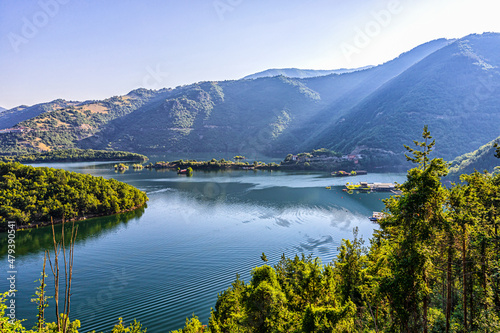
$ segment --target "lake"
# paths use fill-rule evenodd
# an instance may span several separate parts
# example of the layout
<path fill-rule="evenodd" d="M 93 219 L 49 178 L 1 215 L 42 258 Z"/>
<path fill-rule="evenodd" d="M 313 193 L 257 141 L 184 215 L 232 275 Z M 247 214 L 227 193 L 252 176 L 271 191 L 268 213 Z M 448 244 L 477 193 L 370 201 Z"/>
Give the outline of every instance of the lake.
<path fill-rule="evenodd" d="M 250 280 L 251 269 L 263 263 L 260 257 L 264 251 L 271 265 L 277 263 L 283 253 L 290 257 L 303 254 L 321 258 L 324 264 L 333 259 L 343 238 L 352 238 L 352 229 L 358 226 L 360 235 L 367 241 L 376 225 L 367 220 L 373 211 L 380 211 L 384 206 L 382 201 L 388 194 L 379 193 L 350 195 L 342 191 L 345 182 L 404 182 L 405 174 L 371 174 L 349 178 L 334 178 L 322 172 L 240 171 L 210 172 L 195 171 L 194 176 L 189 178 L 171 171 L 129 170 L 122 174 L 112 170 L 113 162 L 93 163 L 55 163 L 43 165 L 124 181 L 146 192 L 149 198 L 148 207 L 131 212 L 79 222 L 75 254 L 70 317 L 82 321 L 81 333 L 92 330 L 109 331 L 121 316 L 127 324 L 137 318 L 150 333 L 170 331 L 182 327 L 186 318 L 195 313 L 203 323 L 207 323 L 211 307 L 215 306 L 217 293 L 227 289 L 238 273 L 246 283 Z M 35 303 L 31 303 L 42 267 L 44 249 L 51 249 L 51 228 L 40 228 L 16 233 L 16 301 L 18 318 L 29 318 L 23 323 L 28 329 L 34 325 L 37 311 Z M 9 271 L 6 254 L 6 233 L 0 235 L 1 253 L 0 269 L 5 272 Z M 55 319 L 53 301 L 45 313 L 51 322 Z M 53 281 L 49 273 L 48 295 L 53 295 Z M 1 291 L 9 290 L 4 277 L 0 283 Z"/>

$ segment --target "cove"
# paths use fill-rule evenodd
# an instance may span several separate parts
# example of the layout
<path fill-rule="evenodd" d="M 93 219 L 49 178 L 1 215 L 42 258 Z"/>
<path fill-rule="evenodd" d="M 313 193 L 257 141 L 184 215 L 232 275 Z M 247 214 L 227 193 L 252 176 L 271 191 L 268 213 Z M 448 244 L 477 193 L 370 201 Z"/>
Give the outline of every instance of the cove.
<path fill-rule="evenodd" d="M 218 293 L 226 289 L 239 273 L 244 281 L 249 281 L 251 268 L 262 264 L 260 256 L 264 251 L 271 265 L 276 264 L 283 253 L 290 257 L 303 254 L 321 258 L 326 264 L 335 257 L 342 238 L 352 238 L 352 228 L 359 227 L 359 234 L 367 241 L 376 225 L 368 220 L 373 211 L 380 211 L 388 194 L 378 193 L 349 195 L 342 191 L 345 179 L 331 177 L 326 173 L 287 172 L 242 170 L 211 172 L 198 171 L 191 177 L 180 176 L 172 171 L 129 170 L 121 174 L 113 170 L 113 162 L 107 163 L 54 163 L 45 165 L 124 181 L 146 192 L 150 200 L 146 207 L 130 212 L 78 222 L 79 230 L 75 250 L 71 313 L 71 318 L 82 321 L 81 332 L 110 330 L 120 316 L 126 323 L 138 319 L 151 332 L 164 332 L 182 327 L 186 318 L 195 313 L 205 324 Z M 16 237 L 17 292 L 16 299 L 18 318 L 26 318 L 25 327 L 32 328 L 36 317 L 36 305 L 30 302 L 42 270 L 43 251 L 52 247 L 51 229 L 46 227 L 17 232 Z M 356 177 L 355 181 L 382 182 L 404 182 L 405 174 L 369 174 Z M 0 234 L 0 270 L 7 272 L 6 234 Z M 45 313 L 49 321 L 55 320 L 53 301 Z M 47 281 L 49 295 L 53 295 L 53 282 L 50 275 Z M 7 283 L 4 279 L 0 284 L 1 290 L 7 290 Z"/>

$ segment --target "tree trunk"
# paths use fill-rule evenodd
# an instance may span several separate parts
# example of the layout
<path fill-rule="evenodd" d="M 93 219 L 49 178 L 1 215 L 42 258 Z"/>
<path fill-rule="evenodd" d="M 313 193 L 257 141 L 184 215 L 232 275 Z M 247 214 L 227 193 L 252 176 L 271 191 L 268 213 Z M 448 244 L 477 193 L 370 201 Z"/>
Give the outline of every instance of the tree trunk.
<path fill-rule="evenodd" d="M 486 269 L 487 265 L 486 252 L 486 242 L 484 238 L 483 237 L 481 244 L 481 264 L 482 284 L 484 303 L 484 308 L 486 311 L 488 306 L 487 297 L 487 276 Z"/>
<path fill-rule="evenodd" d="M 453 239 L 451 235 L 449 237 L 448 251 L 447 266 L 447 285 L 446 308 L 446 333 L 448 333 L 450 329 L 451 308 L 452 306 L 451 302 L 452 298 L 452 271 Z"/>
<path fill-rule="evenodd" d="M 463 285 L 463 324 L 464 328 L 467 332 L 468 328 L 467 323 L 467 286 L 466 265 L 466 231 L 465 224 L 463 224 L 462 227 L 462 237 L 463 235 L 462 244 L 462 263 Z"/>
<path fill-rule="evenodd" d="M 427 321 L 428 309 L 428 297 L 427 292 L 424 296 L 423 303 L 423 331 L 424 333 L 428 333 L 428 325 Z M 427 279 L 427 275 L 425 270 L 424 268 L 423 276 L 424 282 L 426 286 L 427 288 L 428 286 Z"/>
<path fill-rule="evenodd" d="M 474 314 L 475 307 L 474 309 L 473 291 L 474 281 L 474 277 L 472 274 L 473 269 L 471 267 L 472 263 L 469 263 L 469 267 L 468 271 L 469 277 L 468 285 L 469 293 L 469 329 L 472 330 L 473 328 L 474 322 L 473 318 Z"/>
<path fill-rule="evenodd" d="M 39 332 L 42 332 L 44 321 L 45 298 L 45 279 L 46 261 L 47 257 L 45 251 L 44 255 L 43 268 L 42 275 L 40 292 L 39 305 L 38 327 Z"/>
<path fill-rule="evenodd" d="M 53 222 L 51 217 L 52 231 L 53 236 L 54 254 L 54 266 L 50 259 L 50 251 L 49 254 L 49 262 L 54 278 L 54 296 L 56 316 L 57 326 L 58 331 L 62 331 L 61 330 L 59 311 L 59 264 L 58 260 L 59 250 L 59 245 L 56 241 L 54 226 Z"/>
<path fill-rule="evenodd" d="M 498 260 L 499 254 L 500 254 L 499 241 L 497 225 L 496 220 L 494 220 L 494 225 L 495 245 L 495 250 L 496 258 L 494 259 Z M 495 285 L 494 298 L 494 304 L 498 307 L 500 307 L 500 300 L 499 293 L 500 295 L 499 288 L 499 279 L 496 279 Z"/>

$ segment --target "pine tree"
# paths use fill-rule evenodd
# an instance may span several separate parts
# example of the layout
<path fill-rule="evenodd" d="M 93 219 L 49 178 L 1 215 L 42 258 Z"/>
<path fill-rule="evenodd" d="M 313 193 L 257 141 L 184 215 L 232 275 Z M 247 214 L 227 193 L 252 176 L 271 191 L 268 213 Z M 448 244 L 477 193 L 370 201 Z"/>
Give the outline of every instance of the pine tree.
<path fill-rule="evenodd" d="M 386 208 L 390 213 L 389 217 L 381 221 L 382 231 L 386 233 L 387 246 L 391 248 L 389 256 L 389 265 L 392 274 L 388 275 L 382 282 L 382 288 L 389 298 L 395 313 L 394 324 L 400 331 L 411 332 L 418 331 L 420 327 L 427 333 L 430 285 L 430 277 L 432 273 L 431 255 L 436 233 L 442 226 L 444 222 L 443 206 L 445 202 L 446 193 L 439 179 L 447 174 L 447 167 L 443 159 L 434 159 L 430 160 L 429 156 L 435 144 L 435 140 L 429 142 L 432 138 L 426 125 L 422 133 L 423 142 L 414 141 L 415 145 L 422 150 L 405 147 L 412 156 L 404 155 L 419 166 L 408 171 L 406 182 L 400 186 L 401 195 L 392 197 L 386 201 Z"/>

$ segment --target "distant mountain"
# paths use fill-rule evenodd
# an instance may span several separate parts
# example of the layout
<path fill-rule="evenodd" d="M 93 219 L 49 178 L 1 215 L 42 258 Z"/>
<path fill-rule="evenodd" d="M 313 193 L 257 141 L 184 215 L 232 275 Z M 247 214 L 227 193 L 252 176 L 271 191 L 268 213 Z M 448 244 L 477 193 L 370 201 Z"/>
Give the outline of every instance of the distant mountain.
<path fill-rule="evenodd" d="M 0 108 L 0 113 L 8 109 L 1 107 Z"/>
<path fill-rule="evenodd" d="M 460 156 L 454 159 L 451 163 L 448 178 L 456 180 L 460 174 L 470 174 L 476 170 L 480 172 L 486 170 L 491 173 L 496 167 L 500 165 L 500 159 L 495 157 L 496 150 L 494 146 L 495 143 L 500 143 L 500 136 L 494 140 L 482 146 L 478 149 L 472 152 Z"/>
<path fill-rule="evenodd" d="M 15 127 L 20 131 L 9 133 L 0 133 L 0 152 L 4 154 L 25 153 L 62 148 L 73 148 L 82 140 L 97 133 L 111 120 L 122 117 L 158 96 L 163 96 L 168 90 L 153 91 L 144 89 L 137 89 L 124 96 L 114 97 L 99 101 L 71 102 L 61 100 L 35 105 L 31 107 L 19 107 L 6 111 L 7 115 L 0 114 L 0 120 L 3 128 L 11 127 L 16 119 L 26 118 L 30 113 L 38 115 L 20 122 Z"/>
<path fill-rule="evenodd" d="M 270 69 L 266 70 L 253 74 L 245 76 L 243 79 L 255 79 L 265 77 L 284 76 L 292 78 L 308 78 L 312 77 L 323 76 L 333 74 L 339 74 L 348 73 L 361 70 L 368 69 L 374 66 L 364 66 L 364 67 L 349 69 L 341 68 L 343 69 L 327 70 L 322 70 L 300 69 L 294 68 L 274 69 Z"/>
<path fill-rule="evenodd" d="M 388 82 L 404 72 L 417 63 L 436 51 L 453 42 L 453 40 L 439 39 L 418 46 L 413 49 L 386 63 L 366 70 L 338 75 L 332 75 L 301 80 L 306 86 L 319 93 L 324 103 L 322 110 L 309 118 L 309 120 L 301 125 L 302 131 L 296 132 L 291 136 L 300 138 L 302 149 L 306 151 L 325 146 L 332 146 L 339 141 L 332 141 L 330 130 L 335 127 L 338 122 L 342 122 L 343 116 L 349 114 L 353 108 Z M 286 148 L 289 138 L 284 137 L 284 141 L 275 143 L 278 150 L 283 143 Z"/>
<path fill-rule="evenodd" d="M 272 143 L 290 127 L 302 122 L 320 108 L 321 102 L 319 95 L 296 80 L 282 76 L 252 80 L 246 80 L 198 83 L 173 90 L 166 99 L 146 105 L 124 117 L 111 122 L 107 126 L 99 135 L 81 142 L 82 147 L 102 147 L 111 142 L 111 148 L 145 152 L 158 151 L 222 151 L 269 152 L 273 150 Z"/>
<path fill-rule="evenodd" d="M 244 80 L 198 83 L 172 91 L 171 97 L 161 105 L 151 107 L 147 105 L 124 118 L 111 122 L 98 138 L 90 138 L 81 143 L 87 148 L 98 146 L 102 148 L 111 140 L 111 146 L 116 149 L 142 152 L 154 150 L 177 151 L 255 151 L 276 154 L 283 154 L 301 149 L 318 127 L 311 120 L 324 124 L 325 109 L 329 114 L 325 116 L 330 120 L 341 115 L 340 110 L 333 114 L 329 112 L 333 105 L 342 105 L 347 110 L 350 104 L 356 102 L 434 51 L 451 42 L 441 39 L 416 48 L 385 64 L 363 71 L 303 79 L 295 79 L 282 76 L 260 78 L 252 80 Z"/>
<path fill-rule="evenodd" d="M 491 34 L 471 35 L 449 44 L 434 52 L 389 81 L 351 108 L 348 113 L 318 134 L 312 145 L 344 151 L 364 148 L 381 149 L 400 155 L 404 150 L 402 145 L 420 137 L 423 126 L 427 124 L 437 142 L 435 154 L 450 160 L 458 155 L 471 151 L 498 136 L 500 120 L 500 97 L 497 92 L 500 85 L 500 34 Z"/>
<path fill-rule="evenodd" d="M 0 129 L 10 128 L 16 124 L 26 120 L 30 119 L 39 115 L 42 113 L 66 108 L 73 105 L 75 105 L 79 102 L 72 102 L 59 99 L 51 102 L 39 104 L 32 106 L 28 106 L 24 105 L 13 108 L 0 113 Z"/>
<path fill-rule="evenodd" d="M 343 153 L 361 153 L 381 164 L 392 165 L 404 159 L 403 146 L 420 137 L 424 125 L 428 125 L 437 142 L 435 155 L 449 160 L 475 149 L 499 136 L 500 112 L 500 73 L 500 34 L 471 35 L 457 40 L 440 39 L 423 44 L 382 65 L 348 73 L 302 78 L 278 76 L 215 82 L 202 82 L 171 89 L 154 90 L 138 89 L 128 94 L 100 101 L 74 102 L 61 102 L 74 104 L 42 111 L 35 116 L 17 123 L 15 128 L 24 127 L 24 132 L 0 134 L 0 153 L 77 147 L 84 148 L 125 150 L 141 153 L 157 153 L 170 151 L 227 152 L 241 153 L 248 157 L 255 153 L 277 154 L 282 155 L 324 147 Z M 42 105 L 6 111 L 20 118 L 27 117 L 28 109 L 40 111 Z"/>

